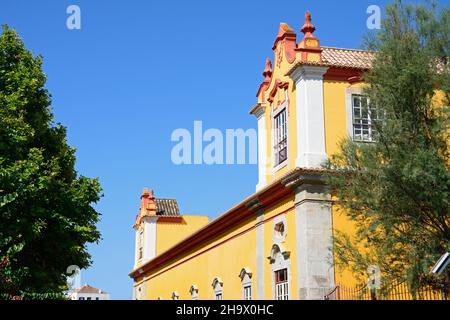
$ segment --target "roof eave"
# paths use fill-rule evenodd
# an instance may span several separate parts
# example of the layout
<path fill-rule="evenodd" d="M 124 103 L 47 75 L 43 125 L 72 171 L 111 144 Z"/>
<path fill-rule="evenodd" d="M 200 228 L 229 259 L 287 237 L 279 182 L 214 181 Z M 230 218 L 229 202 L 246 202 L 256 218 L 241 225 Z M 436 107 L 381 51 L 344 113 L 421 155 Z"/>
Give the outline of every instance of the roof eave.
<path fill-rule="evenodd" d="M 192 248 L 199 245 L 208 239 L 210 235 L 214 234 L 232 227 L 237 223 L 250 217 L 258 209 L 293 194 L 293 189 L 288 185 L 298 177 L 299 181 L 309 181 L 308 175 L 321 174 L 328 171 L 322 168 L 294 168 L 272 183 L 259 191 L 248 197 L 203 227 L 144 264 L 131 271 L 128 276 L 135 279 L 150 270 L 161 266 L 166 262 L 170 261 L 180 253 L 186 252 L 187 248 Z"/>

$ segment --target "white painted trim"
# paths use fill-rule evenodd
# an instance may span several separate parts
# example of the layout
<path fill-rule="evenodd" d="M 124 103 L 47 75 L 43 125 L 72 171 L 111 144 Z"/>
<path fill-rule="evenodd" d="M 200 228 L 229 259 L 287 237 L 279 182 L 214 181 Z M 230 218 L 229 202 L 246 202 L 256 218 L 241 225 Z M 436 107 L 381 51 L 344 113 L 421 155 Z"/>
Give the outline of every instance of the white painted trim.
<path fill-rule="evenodd" d="M 189 291 L 192 300 L 198 300 L 198 286 L 194 284 L 190 287 Z"/>
<path fill-rule="evenodd" d="M 278 165 L 272 168 L 272 173 L 273 175 L 282 169 L 288 166 L 288 159 L 285 160 L 285 161 Z"/>
<path fill-rule="evenodd" d="M 275 243 L 281 243 L 285 242 L 287 234 L 287 222 L 286 215 L 284 214 L 279 216 L 278 216 L 273 219 L 272 232 L 272 241 Z M 284 233 L 282 236 L 278 235 L 278 234 L 275 229 L 276 225 L 280 223 L 283 223 L 284 225 Z"/>
<path fill-rule="evenodd" d="M 247 267 L 243 267 L 245 268 L 242 268 L 238 276 L 239 276 L 241 280 L 242 282 L 244 278 L 247 274 L 251 279 L 252 275 L 252 271 Z"/>
<path fill-rule="evenodd" d="M 141 232 L 139 227 L 136 227 L 135 230 L 135 259 L 134 268 L 135 270 L 138 266 L 139 262 L 139 242 L 140 232 Z"/>
<path fill-rule="evenodd" d="M 290 257 L 290 252 L 285 250 L 282 245 L 278 243 L 273 243 L 271 250 L 271 255 L 268 257 L 271 264 L 271 272 L 272 294 L 272 299 L 276 298 L 275 274 L 275 272 L 283 269 L 287 269 L 287 274 L 288 280 L 287 278 L 288 290 L 288 300 L 292 299 L 292 288 L 291 284 L 292 280 L 291 268 Z M 279 249 L 281 254 L 277 256 L 273 256 L 273 249 L 276 245 Z"/>
<path fill-rule="evenodd" d="M 246 300 L 245 297 L 245 289 L 246 287 L 250 287 L 251 297 L 250 295 L 250 300 L 253 300 L 253 290 L 252 275 L 251 271 L 248 270 L 248 268 L 243 268 L 240 273 L 239 276 L 241 278 L 242 292 L 242 300 Z"/>
<path fill-rule="evenodd" d="M 223 299 L 223 282 L 220 277 L 215 277 L 212 283 L 212 286 L 214 291 L 214 295 L 213 299 L 216 300 L 216 297 L 219 293 L 222 297 L 222 301 Z"/>
<path fill-rule="evenodd" d="M 84 293 L 72 292 L 74 293 L 69 293 L 69 300 L 81 300 L 89 300 L 93 301 L 100 300 L 110 300 L 110 295 L 107 293 Z"/>
<path fill-rule="evenodd" d="M 273 175 L 284 167 L 288 166 L 289 160 L 289 120 L 288 107 L 287 109 L 288 103 L 288 98 L 286 97 L 284 102 L 279 106 L 278 106 L 277 110 L 273 110 L 273 102 L 271 105 L 271 141 L 272 167 L 272 175 Z M 275 156 L 275 148 L 274 150 L 275 144 L 275 117 L 283 111 L 286 111 L 285 115 L 286 119 L 286 153 L 287 157 L 286 160 L 281 163 L 274 166 L 276 162 Z M 286 95 L 287 97 L 287 92 Z"/>
<path fill-rule="evenodd" d="M 257 212 L 256 223 L 256 300 L 264 300 L 264 212 L 262 209 Z"/>
<path fill-rule="evenodd" d="M 362 95 L 364 91 L 360 88 L 354 88 L 348 87 L 345 94 L 346 100 L 346 117 L 347 133 L 349 138 L 353 140 L 353 110 L 352 95 Z"/>
<path fill-rule="evenodd" d="M 144 300 L 146 295 L 146 284 L 145 280 L 138 283 L 135 283 L 133 289 L 133 300 Z"/>
<path fill-rule="evenodd" d="M 334 275 L 333 246 L 331 202 L 331 197 L 326 191 L 325 186 L 321 185 L 310 185 L 304 184 L 297 187 L 295 198 L 296 243 L 297 265 L 297 286 L 299 299 L 304 300 L 322 300 L 324 293 L 334 287 L 335 282 Z"/>
<path fill-rule="evenodd" d="M 144 230 L 144 240 L 143 253 L 142 264 L 152 259 L 156 256 L 156 237 L 157 235 L 156 224 L 158 217 L 156 216 L 143 216 Z"/>
<path fill-rule="evenodd" d="M 258 122 L 257 121 L 258 129 L 258 183 L 256 187 L 256 191 L 259 191 L 267 185 L 266 177 L 267 171 L 266 173 L 267 163 L 267 133 L 265 111 L 266 107 L 262 103 L 254 113 L 257 118 Z"/>
<path fill-rule="evenodd" d="M 295 81 L 296 87 L 297 145 L 297 157 L 295 161 L 296 167 L 302 167 L 307 168 L 316 167 L 320 167 L 327 158 L 325 146 L 325 132 L 324 109 L 323 86 L 323 76 L 328 68 L 319 66 L 306 66 L 304 65 L 299 67 L 291 74 L 291 78 Z"/>

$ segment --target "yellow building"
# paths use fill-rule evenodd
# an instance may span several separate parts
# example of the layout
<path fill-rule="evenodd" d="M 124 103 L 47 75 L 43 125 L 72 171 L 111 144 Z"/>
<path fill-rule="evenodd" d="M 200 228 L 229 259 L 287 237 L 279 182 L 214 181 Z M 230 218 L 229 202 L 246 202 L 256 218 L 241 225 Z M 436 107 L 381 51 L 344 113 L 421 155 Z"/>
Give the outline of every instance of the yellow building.
<path fill-rule="evenodd" d="M 141 197 L 141 207 L 134 227 L 136 231 L 136 255 L 134 268 L 130 275 L 134 281 L 133 295 L 137 299 L 322 299 L 340 283 L 352 283 L 351 275 L 335 271 L 332 247 L 334 229 L 351 231 L 351 225 L 338 211 L 325 189 L 321 163 L 336 151 L 339 140 L 347 136 L 369 142 L 372 138 L 370 119 L 360 111 L 363 103 L 361 74 L 371 66 L 372 54 L 366 51 L 322 46 L 314 34 L 315 29 L 307 12 L 302 30 L 302 37 L 297 43 L 297 33 L 285 23 L 281 23 L 273 47 L 274 63 L 267 59 L 263 73 L 264 78 L 257 92 L 257 103 L 249 112 L 257 118 L 259 178 L 255 193 L 209 223 L 207 217 L 180 215 L 175 200 L 157 199 L 145 189 Z"/>

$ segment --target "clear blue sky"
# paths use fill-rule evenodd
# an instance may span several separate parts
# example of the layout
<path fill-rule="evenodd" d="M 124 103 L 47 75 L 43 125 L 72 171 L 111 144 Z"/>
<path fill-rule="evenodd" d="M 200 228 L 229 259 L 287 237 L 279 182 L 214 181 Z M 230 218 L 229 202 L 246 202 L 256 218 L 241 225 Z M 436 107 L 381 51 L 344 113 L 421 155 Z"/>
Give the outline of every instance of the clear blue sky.
<path fill-rule="evenodd" d="M 298 32 L 303 23 L 304 12 L 309 8 L 322 45 L 359 48 L 366 29 L 367 7 L 372 4 L 383 6 L 387 1 L 361 0 L 336 1 L 332 0 L 304 1 L 295 0 L 275 1 L 213 1 L 63 0 L 44 1 L 4 0 L 0 2 L 0 24 L 6 23 L 17 29 L 29 49 L 44 56 L 44 69 L 48 77 L 47 86 L 52 95 L 55 120 L 68 128 L 68 142 L 77 148 L 77 169 L 80 174 L 99 178 L 105 195 L 96 206 L 103 216 L 98 226 L 104 239 L 98 244 L 88 246 L 94 262 L 91 268 L 82 271 L 82 281 L 110 292 L 113 299 L 131 299 L 132 281 L 127 275 L 134 263 L 134 233 L 132 226 L 139 204 L 139 197 L 144 185 L 154 189 L 156 197 L 176 197 L 183 213 L 210 215 L 210 220 L 254 192 L 257 179 L 257 165 L 177 166 L 171 163 L 170 152 L 174 144 L 169 139 L 175 128 L 192 128 L 194 120 L 202 120 L 204 128 L 256 128 L 256 120 L 247 113 L 256 101 L 255 94 L 260 83 L 266 57 L 272 57 L 272 47 L 280 22 L 285 22 Z M 71 3 L 81 7 L 82 30 L 67 30 L 66 25 L 66 9 Z"/>

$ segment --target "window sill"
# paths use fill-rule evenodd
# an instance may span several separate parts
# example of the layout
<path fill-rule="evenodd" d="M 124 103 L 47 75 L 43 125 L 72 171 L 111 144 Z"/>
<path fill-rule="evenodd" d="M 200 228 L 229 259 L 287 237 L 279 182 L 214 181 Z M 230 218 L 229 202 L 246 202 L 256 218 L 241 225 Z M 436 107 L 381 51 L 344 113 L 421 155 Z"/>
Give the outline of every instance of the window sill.
<path fill-rule="evenodd" d="M 352 138 L 352 141 L 356 143 L 375 143 L 378 141 L 374 140 L 370 140 L 372 141 L 366 140 L 360 140 Z"/>
<path fill-rule="evenodd" d="M 274 174 L 281 170 L 282 169 L 286 167 L 287 167 L 288 163 L 288 159 L 285 160 L 285 161 L 272 168 L 272 174 Z"/>

